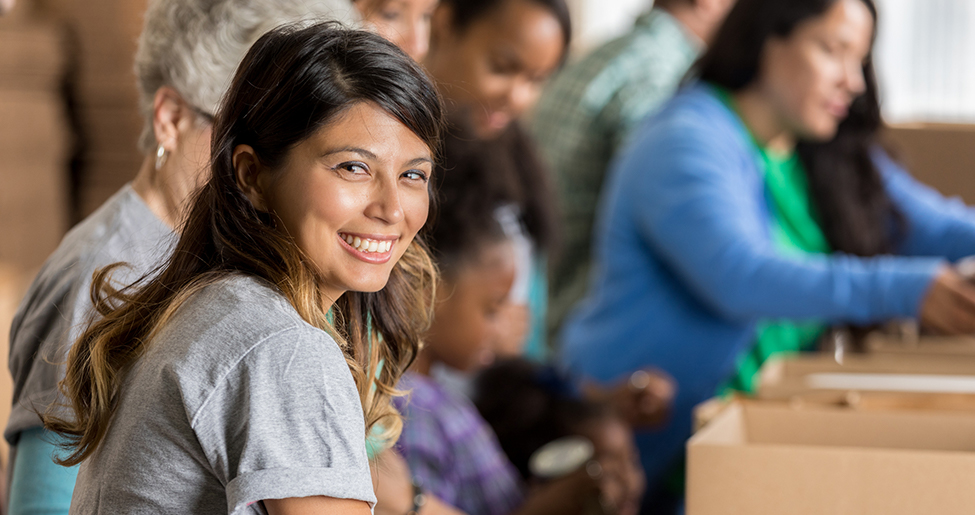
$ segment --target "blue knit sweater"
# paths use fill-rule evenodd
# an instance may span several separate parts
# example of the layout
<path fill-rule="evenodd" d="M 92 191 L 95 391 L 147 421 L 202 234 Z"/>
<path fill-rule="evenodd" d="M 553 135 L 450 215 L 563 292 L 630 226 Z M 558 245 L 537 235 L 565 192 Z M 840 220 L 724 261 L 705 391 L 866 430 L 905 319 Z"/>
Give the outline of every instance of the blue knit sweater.
<path fill-rule="evenodd" d="M 959 201 L 946 199 L 919 183 L 879 150 L 873 155 L 891 198 L 907 219 L 909 231 L 897 255 L 862 258 L 837 253 L 830 255 L 784 255 L 775 249 L 770 232 L 770 209 L 759 161 L 740 118 L 718 100 L 710 86 L 699 84 L 686 87 L 659 113 L 645 123 L 616 162 L 602 195 L 593 248 L 595 263 L 589 293 L 563 327 L 563 361 L 576 372 L 601 381 L 612 381 L 642 367 L 656 366 L 671 374 L 679 382 L 675 413 L 667 428 L 637 436 L 651 486 L 680 454 L 691 433 L 691 408 L 714 395 L 718 386 L 732 375 L 738 358 L 755 341 L 755 323 L 760 319 L 815 319 L 827 322 L 862 324 L 916 315 L 940 264 L 975 253 L 975 212 Z"/>

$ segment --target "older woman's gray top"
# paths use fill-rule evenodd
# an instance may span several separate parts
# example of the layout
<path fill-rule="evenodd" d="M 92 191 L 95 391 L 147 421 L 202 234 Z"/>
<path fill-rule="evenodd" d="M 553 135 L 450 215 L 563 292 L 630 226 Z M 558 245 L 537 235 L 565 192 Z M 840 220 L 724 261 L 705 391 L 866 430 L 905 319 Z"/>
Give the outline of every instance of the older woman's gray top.
<path fill-rule="evenodd" d="M 93 315 L 90 289 L 94 271 L 117 262 L 126 262 L 128 266 L 118 269 L 112 278 L 122 286 L 152 271 L 169 257 L 176 240 L 176 234 L 156 216 L 132 188 L 127 184 L 96 211 L 68 233 L 37 275 L 21 304 L 11 326 L 9 365 L 14 384 L 12 411 L 4 435 L 11 445 L 16 445 L 21 431 L 42 425 L 37 413 L 46 410 L 57 398 L 57 385 L 64 374 L 63 367 L 69 348 L 87 327 Z"/>
<path fill-rule="evenodd" d="M 183 514 L 266 513 L 260 500 L 321 495 L 375 503 L 365 444 L 364 419 L 357 390 L 341 349 L 327 333 L 304 322 L 281 294 L 261 280 L 241 276 L 224 279 L 193 295 L 160 330 L 126 379 L 118 409 L 103 443 L 81 467 L 70 511 L 79 514 L 178 513 Z"/>

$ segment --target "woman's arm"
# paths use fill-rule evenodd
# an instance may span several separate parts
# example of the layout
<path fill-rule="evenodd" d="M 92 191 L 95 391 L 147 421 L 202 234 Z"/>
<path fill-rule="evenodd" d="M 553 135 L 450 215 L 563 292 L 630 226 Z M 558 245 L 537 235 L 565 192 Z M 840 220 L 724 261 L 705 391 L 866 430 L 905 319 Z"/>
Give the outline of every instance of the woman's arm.
<path fill-rule="evenodd" d="M 869 259 L 839 254 L 825 256 L 781 254 L 772 244 L 761 179 L 747 158 L 751 157 L 731 140 L 732 136 L 706 126 L 706 120 L 684 121 L 665 128 L 659 128 L 623 159 L 614 192 L 628 207 L 638 235 L 694 295 L 725 318 L 748 321 L 758 318 L 809 318 L 866 323 L 892 318 L 918 315 L 922 301 L 942 263 L 939 259 L 883 256 Z"/>
<path fill-rule="evenodd" d="M 878 149 L 873 154 L 874 160 L 882 176 L 889 196 L 905 217 L 908 224 L 906 238 L 900 245 L 899 252 L 906 255 L 921 256 L 943 256 L 952 262 L 975 253 L 975 211 L 957 198 L 947 198 L 932 188 L 916 180 L 901 166 L 889 158 L 886 153 Z"/>
<path fill-rule="evenodd" d="M 268 499 L 263 501 L 269 515 L 370 515 L 371 511 L 368 503 L 363 501 L 319 496 L 312 497 L 277 499 Z"/>

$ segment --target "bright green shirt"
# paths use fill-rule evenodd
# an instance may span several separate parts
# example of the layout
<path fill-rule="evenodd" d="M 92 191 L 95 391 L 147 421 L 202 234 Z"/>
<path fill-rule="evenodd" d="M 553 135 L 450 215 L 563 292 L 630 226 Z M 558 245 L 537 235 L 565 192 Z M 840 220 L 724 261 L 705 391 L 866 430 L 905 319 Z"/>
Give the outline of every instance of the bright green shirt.
<path fill-rule="evenodd" d="M 832 250 L 822 230 L 812 202 L 806 172 L 795 150 L 785 155 L 763 147 L 749 132 L 748 136 L 764 171 L 764 180 L 771 213 L 771 235 L 775 247 L 784 254 L 828 254 Z M 757 386 L 757 376 L 762 365 L 773 355 L 811 350 L 826 327 L 823 323 L 812 321 L 801 322 L 791 321 L 767 320 L 759 323 L 756 329 L 756 342 L 750 351 L 740 360 L 736 374 L 729 385 L 733 389 L 753 394 Z M 731 109 L 737 112 L 733 97 L 725 90 L 718 88 L 719 97 Z"/>

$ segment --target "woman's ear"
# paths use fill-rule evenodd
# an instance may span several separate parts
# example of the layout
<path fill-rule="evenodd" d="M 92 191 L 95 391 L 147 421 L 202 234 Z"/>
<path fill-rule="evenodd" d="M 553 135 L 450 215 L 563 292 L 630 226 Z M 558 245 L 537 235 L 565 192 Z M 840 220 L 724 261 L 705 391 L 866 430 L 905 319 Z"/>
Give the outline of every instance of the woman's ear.
<path fill-rule="evenodd" d="M 248 145 L 239 145 L 233 150 L 232 159 L 237 185 L 252 204 L 257 211 L 268 212 L 264 178 L 265 173 L 253 148 Z"/>
<path fill-rule="evenodd" d="M 167 86 L 162 86 L 156 91 L 153 101 L 153 130 L 157 144 L 162 146 L 167 152 L 174 152 L 180 137 L 180 123 L 190 115 L 181 96 L 173 89 Z"/>

